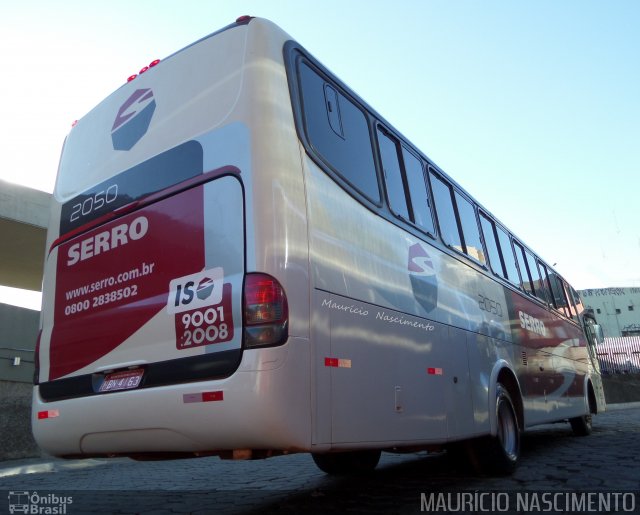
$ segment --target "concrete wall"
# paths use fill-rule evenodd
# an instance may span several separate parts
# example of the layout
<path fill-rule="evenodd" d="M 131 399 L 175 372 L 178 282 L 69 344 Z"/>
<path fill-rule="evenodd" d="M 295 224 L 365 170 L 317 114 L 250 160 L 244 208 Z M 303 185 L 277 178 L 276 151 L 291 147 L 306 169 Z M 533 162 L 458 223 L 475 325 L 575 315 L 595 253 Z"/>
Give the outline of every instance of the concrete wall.
<path fill-rule="evenodd" d="M 0 414 L 0 459 L 14 459 L 37 456 L 41 454 L 32 436 L 31 429 L 31 398 L 34 369 L 34 353 L 38 330 L 40 312 L 0 303 Z"/>
<path fill-rule="evenodd" d="M 34 371 L 34 354 L 38 331 L 40 312 L 32 310 L 0 303 L 0 381 L 8 381 L 32 383 Z"/>
<path fill-rule="evenodd" d="M 42 453 L 33 439 L 31 428 L 31 405 L 32 385 L 28 383 L 23 383 L 7 381 L 0 381 L 0 419 L 0 460 L 20 459 L 30 457 L 40 457 Z"/>
<path fill-rule="evenodd" d="M 603 376 L 603 380 L 606 402 L 611 404 L 616 403 L 621 403 L 636 402 L 640 401 L 640 374 L 616 374 Z"/>

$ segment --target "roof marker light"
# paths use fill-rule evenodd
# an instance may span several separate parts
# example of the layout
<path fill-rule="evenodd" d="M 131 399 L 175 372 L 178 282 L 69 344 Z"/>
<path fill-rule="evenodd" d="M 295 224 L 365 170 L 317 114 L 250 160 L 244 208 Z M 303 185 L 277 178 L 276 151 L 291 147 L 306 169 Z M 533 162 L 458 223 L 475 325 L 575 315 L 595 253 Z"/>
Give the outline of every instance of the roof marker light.
<path fill-rule="evenodd" d="M 153 67 L 160 63 L 161 59 L 155 59 L 147 66 L 143 67 L 138 73 L 139 74 L 134 74 L 130 75 L 127 79 L 127 82 L 130 82 L 137 78 L 138 75 L 144 73 Z"/>
<path fill-rule="evenodd" d="M 244 15 L 242 16 L 241 16 L 236 19 L 236 23 L 248 23 L 253 17 L 249 15 Z"/>

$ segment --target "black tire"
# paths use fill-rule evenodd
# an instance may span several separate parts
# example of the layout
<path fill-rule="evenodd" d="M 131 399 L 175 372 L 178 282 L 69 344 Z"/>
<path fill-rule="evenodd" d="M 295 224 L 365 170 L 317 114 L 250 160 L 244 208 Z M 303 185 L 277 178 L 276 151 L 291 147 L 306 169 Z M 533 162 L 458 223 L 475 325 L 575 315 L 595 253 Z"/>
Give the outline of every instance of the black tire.
<path fill-rule="evenodd" d="M 589 436 L 592 432 L 592 414 L 582 416 L 569 419 L 569 422 L 573 431 L 574 435 L 579 436 Z"/>
<path fill-rule="evenodd" d="M 496 387 L 496 415 L 497 435 L 488 437 L 473 442 L 474 465 L 482 472 L 494 475 L 511 475 L 517 467 L 520 457 L 521 433 L 515 408 L 509 392 L 502 384 L 498 383 Z"/>
<path fill-rule="evenodd" d="M 362 475 L 372 472 L 378 464 L 381 454 L 381 450 L 367 450 L 365 451 L 356 451 L 318 454 L 312 454 L 313 459 L 318 468 L 324 472 L 331 475 Z"/>

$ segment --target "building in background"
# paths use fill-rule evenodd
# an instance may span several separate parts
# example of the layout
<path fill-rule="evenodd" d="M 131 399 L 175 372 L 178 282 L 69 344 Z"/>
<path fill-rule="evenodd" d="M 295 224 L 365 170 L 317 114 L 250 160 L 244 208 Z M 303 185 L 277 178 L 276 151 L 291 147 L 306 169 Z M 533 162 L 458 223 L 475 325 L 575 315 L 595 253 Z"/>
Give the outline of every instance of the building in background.
<path fill-rule="evenodd" d="M 582 290 L 578 292 L 584 306 L 593 310 L 597 323 L 602 326 L 605 337 L 604 343 L 598 345 L 597 352 L 602 372 L 606 374 L 635 374 L 640 373 L 640 287 L 628 287 L 626 288 L 607 288 Z"/>
<path fill-rule="evenodd" d="M 640 287 L 629 287 L 625 288 L 613 288 L 591 289 L 577 291 L 585 307 L 593 309 L 597 321 L 602 327 L 606 337 L 617 337 L 640 336 Z"/>

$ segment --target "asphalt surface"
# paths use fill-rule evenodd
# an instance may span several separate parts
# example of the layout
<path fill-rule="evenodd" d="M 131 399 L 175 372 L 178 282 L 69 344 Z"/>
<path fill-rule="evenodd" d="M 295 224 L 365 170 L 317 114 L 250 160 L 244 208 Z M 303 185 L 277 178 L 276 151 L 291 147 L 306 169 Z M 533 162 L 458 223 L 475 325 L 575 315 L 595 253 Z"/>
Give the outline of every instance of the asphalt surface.
<path fill-rule="evenodd" d="M 447 454 L 384 454 L 376 471 L 368 476 L 349 478 L 328 476 L 318 470 L 309 455 L 302 454 L 257 461 L 225 461 L 215 458 L 150 462 L 137 462 L 127 459 L 82 460 L 32 459 L 0 463 L 0 512 L 55 513 L 173 514 L 178 513 L 209 514 L 398 513 L 566 513 L 640 513 L 640 403 L 611 406 L 609 411 L 594 418 L 594 432 L 588 437 L 574 437 L 568 424 L 545 425 L 524 433 L 521 465 L 511 477 L 485 477 Z"/>

